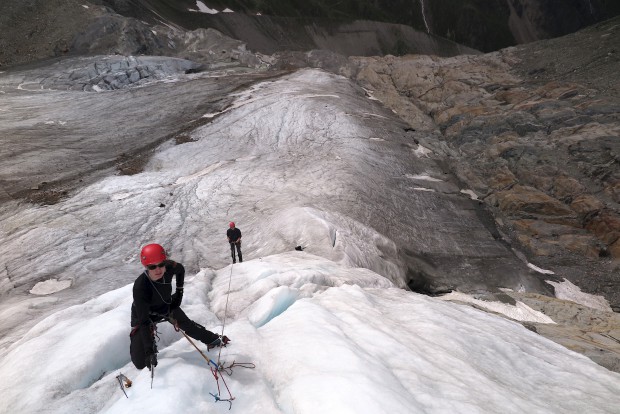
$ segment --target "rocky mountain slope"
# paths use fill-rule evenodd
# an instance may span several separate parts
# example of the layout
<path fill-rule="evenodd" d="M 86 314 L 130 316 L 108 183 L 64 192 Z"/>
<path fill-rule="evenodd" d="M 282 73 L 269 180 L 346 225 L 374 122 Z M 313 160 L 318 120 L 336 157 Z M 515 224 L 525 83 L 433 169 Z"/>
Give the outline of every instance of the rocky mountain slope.
<path fill-rule="evenodd" d="M 325 27 L 338 27 L 336 22 L 349 23 L 359 20 L 401 24 L 417 30 L 442 37 L 481 51 L 488 52 L 513 45 L 565 35 L 620 14 L 620 3 L 610 0 L 576 0 L 559 2 L 552 0 L 371 0 L 339 1 L 311 0 L 303 1 L 261 0 L 212 0 L 201 2 L 208 9 L 206 18 L 199 13 L 197 2 L 190 0 L 141 0 L 137 1 L 119 0 L 100 0 L 123 16 L 154 22 L 163 17 L 189 29 L 204 27 L 204 23 L 251 45 L 253 38 L 239 33 L 229 32 L 228 16 L 235 14 L 261 15 L 265 18 L 259 22 L 246 21 L 246 25 L 271 25 L 268 19 L 275 18 L 285 25 L 287 34 L 298 32 L 297 27 L 309 24 Z M 210 14 L 228 9 L 238 13 Z M 194 10 L 193 16 L 188 10 Z"/>
<path fill-rule="evenodd" d="M 49 0 L 7 0 L 0 4 L 0 25 L 4 30 L 0 42 L 0 67 L 60 56 L 105 53 L 163 55 L 183 57 L 184 44 L 196 41 L 184 37 L 184 32 L 210 28 L 246 44 L 248 50 L 265 54 L 316 49 L 330 50 L 346 56 L 355 55 L 368 56 L 377 55 L 432 54 L 441 56 L 497 50 L 502 47 L 565 35 L 591 24 L 620 14 L 620 3 L 603 0 L 577 0 L 559 5 L 550 0 L 486 0 L 396 1 L 386 2 L 368 1 L 327 3 L 322 0 L 303 2 L 285 2 L 277 0 L 212 0 L 207 2 L 159 0 L 95 0 L 88 2 Z"/>
<path fill-rule="evenodd" d="M 619 60 L 614 46 L 620 43 L 619 20 L 615 19 L 579 33 L 549 42 L 533 44 L 481 56 L 460 56 L 446 59 L 418 56 L 399 58 L 357 58 L 360 68 L 356 79 L 417 129 L 432 133 L 433 140 L 420 134 L 419 140 L 446 157 L 450 170 L 473 189 L 478 199 L 494 212 L 500 235 L 521 246 L 545 266 L 560 268 L 565 276 L 584 283 L 594 292 L 606 292 L 617 309 L 620 301 L 615 261 L 620 258 L 619 171 Z"/>
<path fill-rule="evenodd" d="M 481 56 L 459 56 L 445 59 L 426 56 L 355 58 L 360 67 L 356 80 L 411 125 L 413 138 L 445 160 L 446 168 L 473 189 L 476 199 L 493 213 L 497 230 L 496 236 L 525 254 L 529 260 L 580 286 L 583 291 L 606 296 L 615 311 L 620 310 L 620 59 L 617 48 L 620 43 L 620 19 L 616 18 L 565 37 L 506 49 Z M 617 370 L 619 333 L 616 314 L 593 327 L 588 322 L 599 319 L 586 309 L 568 310 L 549 301 L 529 297 L 525 302 L 566 323 L 552 329 L 538 326 L 540 331 L 574 349 L 587 350 L 590 357 L 607 359 Z M 512 297 L 524 297 L 511 292 Z"/>
<path fill-rule="evenodd" d="M 0 27 L 4 29 L 0 41 L 0 67 L 29 63 L 45 59 L 84 55 L 108 54 L 173 56 L 207 63 L 229 59 L 230 48 L 234 47 L 235 60 L 256 59 L 243 52 L 247 49 L 253 53 L 268 54 L 291 51 L 297 52 L 315 49 L 329 50 L 342 55 L 374 55 L 416 53 L 449 56 L 465 53 L 480 53 L 475 50 L 434 35 L 415 30 L 409 26 L 368 21 L 324 21 L 300 20 L 281 17 L 251 15 L 239 13 L 224 13 L 212 14 L 188 11 L 193 2 L 176 3 L 160 2 L 83 2 L 75 0 L 30 0 L 22 1 L 8 0 L 0 3 Z M 204 33 L 214 29 L 228 38 L 236 39 L 237 44 L 225 43 L 223 37 L 214 41 Z"/>

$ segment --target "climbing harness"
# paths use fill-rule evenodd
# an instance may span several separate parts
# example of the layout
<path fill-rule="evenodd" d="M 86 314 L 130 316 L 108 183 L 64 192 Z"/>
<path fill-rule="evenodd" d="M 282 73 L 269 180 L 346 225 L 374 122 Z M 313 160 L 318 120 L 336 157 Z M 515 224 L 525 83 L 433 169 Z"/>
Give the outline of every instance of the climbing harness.
<path fill-rule="evenodd" d="M 123 374 L 119 373 L 120 374 L 116 376 L 116 378 L 123 393 L 125 394 L 126 398 L 128 398 L 128 396 L 125 390 L 125 388 L 130 388 L 132 384 L 132 381 Z"/>

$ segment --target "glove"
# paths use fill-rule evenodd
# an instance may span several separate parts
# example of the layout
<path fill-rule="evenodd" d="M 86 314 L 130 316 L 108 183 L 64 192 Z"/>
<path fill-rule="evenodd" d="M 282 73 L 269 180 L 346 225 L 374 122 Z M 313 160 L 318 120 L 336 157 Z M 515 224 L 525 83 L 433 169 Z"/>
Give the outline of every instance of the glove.
<path fill-rule="evenodd" d="M 171 309 L 175 309 L 180 307 L 182 301 L 183 293 L 183 288 L 177 288 L 175 293 L 172 296 L 172 300 L 170 306 Z"/>
<path fill-rule="evenodd" d="M 209 351 L 214 348 L 217 347 L 225 347 L 230 341 L 230 339 L 226 336 L 216 338 L 214 341 L 207 345 L 207 350 Z"/>
<path fill-rule="evenodd" d="M 157 355 L 154 353 L 147 355 L 145 361 L 146 366 L 150 371 L 151 369 L 151 367 L 156 367 L 157 365 Z"/>

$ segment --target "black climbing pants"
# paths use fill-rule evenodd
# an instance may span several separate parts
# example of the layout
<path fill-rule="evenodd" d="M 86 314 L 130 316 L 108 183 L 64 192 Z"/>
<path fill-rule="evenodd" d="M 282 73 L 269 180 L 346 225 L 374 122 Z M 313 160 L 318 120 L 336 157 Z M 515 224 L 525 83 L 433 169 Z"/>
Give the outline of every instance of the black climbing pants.
<path fill-rule="evenodd" d="M 130 336 L 130 350 L 131 360 L 138 370 L 146 367 L 146 355 L 152 353 L 154 339 L 154 333 L 148 332 L 145 336 L 140 330 L 151 330 L 150 326 L 139 325 L 132 328 Z M 170 311 L 170 318 L 174 321 L 176 326 L 183 331 L 190 337 L 200 341 L 208 345 L 220 337 L 218 335 L 208 330 L 201 325 L 191 320 L 180 307 Z M 154 325 L 164 320 L 160 315 L 154 315 L 150 317 Z"/>
<path fill-rule="evenodd" d="M 241 241 L 237 242 L 239 243 L 232 242 L 230 243 L 231 249 L 231 254 L 233 262 L 234 263 L 236 263 L 235 251 L 235 247 L 236 245 L 236 250 L 238 254 L 239 259 L 239 263 L 240 262 L 244 261 L 242 260 L 241 245 Z"/>

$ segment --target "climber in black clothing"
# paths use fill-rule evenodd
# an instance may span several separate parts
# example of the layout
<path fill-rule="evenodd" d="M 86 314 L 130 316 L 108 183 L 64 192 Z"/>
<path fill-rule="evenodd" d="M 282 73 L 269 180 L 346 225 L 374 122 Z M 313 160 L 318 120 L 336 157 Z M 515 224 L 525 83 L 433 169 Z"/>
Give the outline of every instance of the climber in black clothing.
<path fill-rule="evenodd" d="M 233 264 L 236 263 L 235 252 L 235 247 L 238 254 L 240 264 L 242 262 L 241 243 L 241 231 L 236 227 L 234 222 L 229 222 L 229 228 L 227 231 L 227 237 L 230 244 L 232 260 L 233 260 Z"/>
<path fill-rule="evenodd" d="M 184 268 L 181 264 L 167 259 L 166 253 L 162 246 L 155 244 L 149 244 L 142 249 L 140 259 L 146 270 L 135 280 L 133 288 L 133 302 L 131 310 L 131 317 L 130 352 L 132 361 L 138 370 L 146 367 L 157 366 L 157 349 L 155 341 L 156 324 L 162 321 L 167 320 L 183 331 L 189 336 L 206 344 L 209 351 L 212 347 L 224 346 L 230 342 L 226 336 L 221 337 L 188 318 L 180 307 L 183 295 L 184 281 Z M 172 294 L 172 278 L 176 276 L 176 292 Z"/>

